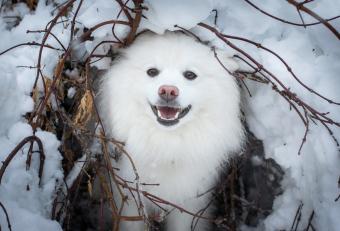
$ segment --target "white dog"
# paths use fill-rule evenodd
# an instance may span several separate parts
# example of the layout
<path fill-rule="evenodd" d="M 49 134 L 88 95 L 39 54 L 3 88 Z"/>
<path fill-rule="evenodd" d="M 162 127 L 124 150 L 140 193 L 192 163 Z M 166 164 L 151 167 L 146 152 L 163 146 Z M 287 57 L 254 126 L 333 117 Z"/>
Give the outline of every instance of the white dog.
<path fill-rule="evenodd" d="M 101 107 L 107 127 L 112 136 L 126 144 L 125 148 L 131 157 L 140 177 L 139 182 L 160 185 L 138 186 L 143 190 L 194 213 L 204 208 L 209 201 L 209 195 L 198 196 L 213 187 L 216 181 L 220 166 L 236 151 L 240 148 L 243 138 L 243 129 L 240 119 L 240 94 L 238 86 L 235 80 L 221 65 L 214 56 L 214 51 L 209 47 L 182 33 L 169 32 L 164 35 L 155 35 L 150 33 L 142 35 L 129 47 L 123 50 L 121 55 L 107 74 L 101 88 L 102 92 Z M 142 198 L 147 215 L 166 214 L 165 219 L 166 231 L 186 231 L 191 230 L 193 216 L 167 205 L 157 203 L 169 212 L 164 212 L 147 198 Z M 116 174 L 129 181 L 135 181 L 136 176 L 128 156 L 122 155 L 118 163 L 119 170 Z M 138 215 L 138 209 L 132 196 L 128 194 L 128 202 L 122 215 L 134 216 Z M 144 230 L 143 222 L 130 221 L 121 223 L 121 230 Z M 217 51 L 218 57 L 229 71 L 234 71 L 237 67 L 236 63 L 223 55 L 221 51 Z M 195 230 L 207 230 L 207 223 L 201 218 Z M 209 208 L 203 216 L 210 217 Z M 135 188 L 135 183 L 130 185 Z"/>

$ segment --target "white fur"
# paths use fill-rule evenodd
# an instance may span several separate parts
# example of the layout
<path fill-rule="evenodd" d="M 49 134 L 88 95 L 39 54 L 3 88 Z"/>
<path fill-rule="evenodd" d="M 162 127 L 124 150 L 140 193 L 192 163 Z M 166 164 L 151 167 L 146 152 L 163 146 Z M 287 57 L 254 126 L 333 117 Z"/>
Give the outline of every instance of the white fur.
<path fill-rule="evenodd" d="M 159 183 L 159 186 L 144 186 L 143 189 L 149 192 L 195 213 L 204 207 L 209 198 L 205 196 L 197 198 L 198 194 L 202 193 L 214 186 L 220 165 L 234 152 L 239 149 L 243 138 L 243 130 L 240 120 L 240 94 L 236 81 L 221 66 L 216 59 L 211 48 L 202 44 L 187 36 L 177 33 L 167 33 L 163 36 L 150 34 L 143 35 L 139 38 L 128 48 L 122 51 L 122 55 L 108 72 L 102 85 L 101 109 L 108 131 L 117 139 L 126 143 L 125 148 L 132 158 L 140 178 L 140 182 L 151 183 Z M 190 104 L 193 106 L 189 112 L 177 125 L 166 127 L 158 123 L 151 109 L 149 104 L 155 104 L 158 99 L 158 87 L 165 85 L 175 85 L 179 90 L 178 102 L 184 107 Z M 190 229 L 192 217 L 174 209 L 166 219 L 167 230 L 185 231 Z M 117 164 L 120 169 L 118 174 L 127 180 L 134 181 L 135 177 L 129 160 L 123 155 Z M 122 225 L 122 230 L 143 230 L 143 225 L 139 222 L 130 222 Z M 129 205 L 125 211 L 125 215 L 138 215 L 132 197 Z M 237 66 L 233 60 L 219 57 L 227 68 L 234 71 Z M 154 78 L 150 78 L 145 71 L 154 66 L 160 70 L 160 74 Z M 192 81 L 184 78 L 182 73 L 187 70 L 195 72 L 198 77 Z M 159 212 L 156 206 L 144 199 L 148 213 Z M 195 230 L 206 230 L 202 222 Z M 210 216 L 208 211 L 204 216 Z"/>

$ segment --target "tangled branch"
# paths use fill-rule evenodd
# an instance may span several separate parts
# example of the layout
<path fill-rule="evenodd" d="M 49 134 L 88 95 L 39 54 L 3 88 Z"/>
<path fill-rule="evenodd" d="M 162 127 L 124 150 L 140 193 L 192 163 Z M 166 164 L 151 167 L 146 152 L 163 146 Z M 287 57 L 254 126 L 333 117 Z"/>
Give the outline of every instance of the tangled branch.
<path fill-rule="evenodd" d="M 296 2 L 298 1 L 292 0 L 287 0 L 287 2 L 295 6 L 299 13 L 302 11 L 306 13 L 316 19 L 320 22 L 326 27 L 340 40 L 340 33 L 326 20 L 321 17 L 317 14 L 311 10 L 304 6 L 307 3 L 312 1 L 305 1 L 301 3 Z M 339 17 L 338 15 L 337 17 Z"/>
<path fill-rule="evenodd" d="M 265 11 L 259 7 L 249 0 L 243 0 L 257 10 L 266 15 L 274 19 L 282 22 L 288 24 L 296 26 L 301 26 L 306 28 L 307 27 L 321 24 L 324 21 L 329 22 L 334 20 L 340 18 L 340 15 L 335 16 L 328 19 L 326 19 L 319 21 L 311 23 L 299 23 L 288 21 L 282 18 L 280 18 Z M 303 22 L 303 19 L 302 20 Z"/>
<path fill-rule="evenodd" d="M 142 0 L 133 0 L 133 8 L 127 6 L 129 1 L 116 0 L 121 9 L 117 17 L 106 21 L 100 22 L 80 34 L 76 34 L 76 24 L 78 15 L 84 0 L 80 0 L 74 14 L 69 14 L 69 9 L 75 4 L 76 0 L 68 0 L 59 7 L 56 14 L 43 30 L 27 31 L 27 33 L 43 33 L 42 42 L 31 42 L 19 44 L 0 52 L 0 56 L 22 46 L 38 46 L 37 66 L 28 68 L 36 68 L 34 87 L 32 92 L 42 92 L 42 97 L 37 97 L 35 109 L 28 117 L 28 121 L 32 126 L 34 134 L 22 140 L 7 157 L 0 170 L 0 184 L 6 169 L 16 154 L 28 143 L 30 144 L 27 155 L 26 168 L 29 170 L 32 156 L 34 142 L 38 145 L 40 157 L 39 174 L 40 186 L 45 157 L 42 142 L 35 134 L 39 127 L 57 133 L 57 129 L 61 130 L 62 148 L 65 159 L 73 164 L 77 161 L 77 153 L 87 153 L 86 162 L 79 173 L 77 178 L 69 188 L 66 184 L 66 197 L 59 201 L 55 200 L 55 204 L 62 203 L 59 213 L 63 213 L 67 215 L 74 202 L 70 195 L 77 193 L 81 179 L 84 175 L 88 178 L 88 189 L 90 194 L 93 182 L 92 177 L 86 172 L 91 162 L 95 173 L 100 182 L 101 198 L 109 204 L 113 224 L 113 230 L 117 231 L 121 221 L 143 221 L 148 224 L 151 219 L 159 219 L 155 216 L 148 215 L 145 209 L 145 200 L 155 205 L 165 212 L 170 212 L 174 209 L 193 216 L 192 230 L 199 219 L 204 219 L 218 224 L 218 219 L 204 216 L 204 212 L 207 207 L 196 213 L 141 189 L 143 185 L 150 185 L 141 181 L 130 154 L 124 148 L 124 143 L 113 139 L 107 135 L 95 103 L 94 79 L 91 75 L 91 64 L 105 57 L 112 57 L 111 50 L 106 54 L 102 55 L 96 54 L 97 49 L 108 44 L 115 48 L 123 48 L 131 44 L 137 36 L 139 27 L 145 8 Z M 215 51 L 215 56 L 223 68 L 238 79 L 247 87 L 243 80 L 247 79 L 271 85 L 273 90 L 285 100 L 296 113 L 305 127 L 305 131 L 298 152 L 300 154 L 307 137 L 312 122 L 317 122 L 325 127 L 338 147 L 339 143 L 329 126 L 340 127 L 340 123 L 332 119 L 328 113 L 319 111 L 307 103 L 281 81 L 279 77 L 264 66 L 245 50 L 235 45 L 234 41 L 240 41 L 254 46 L 271 54 L 282 63 L 293 79 L 308 92 L 332 105 L 339 106 L 340 103 L 326 97 L 304 83 L 295 73 L 285 60 L 277 53 L 261 44 L 246 38 L 222 33 L 215 27 L 202 22 L 197 25 L 208 31 L 237 52 L 234 57 L 243 62 L 253 70 L 249 72 L 240 70 L 232 74 L 223 64 Z M 107 25 L 112 25 L 112 38 L 99 42 L 88 55 L 85 61 L 76 60 L 76 66 L 80 72 L 76 79 L 67 78 L 66 74 L 67 64 L 74 61 L 70 58 L 76 44 L 83 43 L 90 40 L 96 30 Z M 301 16 L 300 10 L 315 18 L 317 22 L 305 23 L 302 18 L 302 23 L 291 22 L 273 15 L 261 9 L 249 0 L 243 0 L 260 12 L 274 19 L 290 25 L 306 27 L 321 24 L 326 27 L 339 38 L 339 34 L 329 22 L 340 18 L 340 15 L 325 20 L 303 5 L 311 1 L 306 1 L 299 3 L 293 0 L 286 0 L 297 9 Z M 112 164 L 115 160 L 115 154 L 109 149 L 112 144 L 118 153 L 127 157 L 134 171 L 135 179 L 131 182 L 121 178 Z M 45 48 L 57 50 L 61 55 L 51 80 L 47 80 L 43 77 L 42 64 L 42 55 Z M 64 15 L 73 15 L 66 18 L 70 23 L 70 38 L 66 47 L 52 31 Z M 123 216 L 122 212 L 130 195 L 138 209 L 138 216 Z M 75 100 L 69 108 L 64 105 L 66 96 L 59 92 L 72 87 L 77 89 Z M 119 39 L 115 32 L 115 25 L 122 25 L 128 27 L 129 31 L 123 40 Z M 101 153 L 93 159 L 94 153 L 88 149 L 90 141 L 98 142 L 101 147 Z M 50 37 L 57 41 L 59 47 L 52 46 L 46 43 Z M 178 28 L 200 40 L 196 34 L 177 25 Z M 39 79 L 43 80 L 44 86 L 43 92 L 37 85 Z M 67 140 L 73 140 L 77 145 L 66 145 Z M 126 15 L 126 20 L 119 20 L 120 13 Z M 55 100 L 56 108 L 50 107 L 52 98 Z M 53 206 L 52 214 L 57 214 L 57 206 Z M 214 9 L 216 26 L 218 12 Z M 298 222 L 294 219 L 292 227 L 296 227 Z M 71 149 L 80 145 L 80 151 Z M 313 218 L 314 213 L 310 217 L 310 222 Z M 117 187 L 117 193 L 112 189 Z M 0 205 L 7 214 L 1 202 Z M 234 199 L 234 191 L 231 195 Z"/>
<path fill-rule="evenodd" d="M 11 161 L 18 152 L 23 146 L 29 142 L 30 142 L 30 146 L 26 163 L 26 169 L 28 170 L 30 166 L 33 152 L 33 145 L 35 141 L 38 145 L 40 157 L 39 172 L 39 187 L 41 184 L 41 179 L 42 177 L 44 164 L 45 156 L 43 148 L 43 145 L 41 141 L 37 136 L 33 135 L 25 138 L 12 150 L 3 163 L 3 164 L 0 169 L 0 184 L 1 186 L 1 181 L 6 169 Z"/>
<path fill-rule="evenodd" d="M 252 2 L 249 0 L 243 0 L 247 3 L 260 12 L 278 21 L 288 24 L 296 26 L 302 26 L 306 28 L 307 27 L 322 24 L 326 27 L 339 39 L 340 39 L 340 34 L 329 22 L 337 19 L 340 18 L 340 15 L 335 16 L 328 19 L 324 19 L 317 14 L 311 10 L 304 6 L 305 4 L 313 1 L 305 1 L 300 3 L 295 1 L 296 0 L 287 0 L 288 3 L 296 7 L 296 8 L 301 19 L 302 23 L 299 23 L 288 21 L 282 18 L 280 18 L 267 12 L 260 8 Z M 317 20 L 317 22 L 309 23 L 305 23 L 303 19 L 302 15 L 300 11 L 303 11 Z"/>

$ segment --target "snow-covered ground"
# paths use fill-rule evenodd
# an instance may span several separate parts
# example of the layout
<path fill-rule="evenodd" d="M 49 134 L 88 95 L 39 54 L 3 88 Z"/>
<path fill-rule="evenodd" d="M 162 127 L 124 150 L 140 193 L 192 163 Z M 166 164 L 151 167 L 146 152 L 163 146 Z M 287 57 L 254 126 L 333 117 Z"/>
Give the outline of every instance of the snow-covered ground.
<path fill-rule="evenodd" d="M 257 230 L 273 230 L 290 229 L 297 209 L 303 203 L 301 221 L 297 230 L 306 227 L 311 213 L 315 212 L 312 223 L 316 230 L 340 230 L 340 201 L 334 201 L 340 192 L 338 184 L 340 173 L 340 155 L 335 143 L 325 128 L 310 121 L 311 125 L 307 138 L 300 155 L 297 154 L 306 129 L 294 110 L 290 110 L 289 104 L 268 85 L 245 80 L 253 97 L 245 96 L 244 111 L 251 130 L 260 139 L 264 141 L 266 157 L 274 158 L 282 167 L 286 173 L 283 182 L 284 193 L 277 198 L 274 203 L 273 213 L 260 224 Z M 212 9 L 218 10 L 217 28 L 226 34 L 244 37 L 260 43 L 276 52 L 289 63 L 293 70 L 301 80 L 316 91 L 336 102 L 340 102 L 340 42 L 324 25 L 317 25 L 306 28 L 284 24 L 260 13 L 244 1 L 238 0 L 172 0 L 144 0 L 149 10 L 144 13 L 148 19 L 142 19 L 140 30 L 147 28 L 162 34 L 166 29 L 173 30 L 175 25 L 190 29 L 201 37 L 224 49 L 231 55 L 237 53 L 215 37 L 211 32 L 195 25 L 201 21 L 214 26 L 215 14 Z M 29 143 L 18 153 L 8 166 L 2 178 L 0 186 L 0 201 L 6 208 L 13 230 L 61 230 L 61 225 L 50 219 L 52 203 L 55 196 L 55 190 L 62 181 L 61 156 L 58 150 L 59 142 L 54 134 L 39 130 L 36 135 L 42 140 L 46 157 L 41 186 L 38 178 L 39 155 L 34 153 L 30 169 L 26 172 L 26 154 L 29 147 Z M 32 135 L 32 129 L 23 117 L 25 113 L 33 110 L 34 104 L 30 95 L 35 79 L 36 69 L 21 67 L 37 65 L 39 46 L 21 46 L 0 56 L 0 161 L 4 161 L 13 148 L 26 137 Z M 42 30 L 53 17 L 52 12 L 56 13 L 54 5 L 39 1 L 36 11 L 30 11 L 22 2 L 12 9 L 0 12 L 0 53 L 13 45 L 32 41 L 41 42 L 44 33 L 26 33 L 27 30 Z M 329 112 L 328 117 L 340 122 L 340 106 L 330 104 L 303 88 L 292 77 L 282 63 L 272 55 L 247 43 L 232 40 L 236 45 L 245 50 L 277 76 L 299 97 L 316 109 L 322 112 Z M 80 28 L 89 27 L 106 20 L 115 19 L 120 9 L 116 1 L 104 0 L 85 0 L 79 11 L 76 26 Z M 262 0 L 258 5 L 264 10 L 289 21 L 301 22 L 296 9 L 285 1 Z M 89 52 L 101 41 L 112 39 L 112 25 L 101 27 L 93 35 L 95 40 L 73 45 L 80 59 Z M 305 5 L 324 18 L 329 18 L 340 14 L 340 0 L 319 0 Z M 43 49 L 42 69 L 44 76 L 51 78 L 55 66 L 62 51 Z M 70 23 L 65 22 L 56 25 L 52 31 L 67 48 L 70 36 Z M 116 25 L 115 32 L 121 39 L 127 34 L 129 27 Z M 7 230 L 6 214 L 0 209 L 0 230 Z M 18 16 L 22 18 L 19 24 L 13 27 L 8 22 L 8 16 Z M 108 68 L 109 58 L 93 64 L 102 69 Z M 340 128 L 335 126 L 330 126 L 336 138 L 340 139 Z M 61 48 L 57 41 L 50 37 L 46 43 Z M 340 32 L 340 19 L 330 22 Z M 304 13 L 303 17 L 306 22 L 316 21 Z M 104 45 L 97 53 L 106 53 L 109 47 Z M 74 13 L 80 1 L 76 1 L 72 9 Z M 32 150 L 39 149 L 36 142 Z M 125 19 L 121 13 L 121 20 Z"/>

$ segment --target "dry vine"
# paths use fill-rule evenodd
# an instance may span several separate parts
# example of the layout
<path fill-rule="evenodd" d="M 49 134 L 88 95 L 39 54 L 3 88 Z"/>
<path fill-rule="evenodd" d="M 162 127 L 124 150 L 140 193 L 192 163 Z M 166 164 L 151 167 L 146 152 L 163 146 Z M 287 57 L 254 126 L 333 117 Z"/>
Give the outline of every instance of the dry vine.
<path fill-rule="evenodd" d="M 11 226 L 11 225 L 8 213 L 4 205 L 0 202 L 0 206 L 2 209 L 5 215 L 9 231 L 12 231 Z M 1 225 L 0 227 L 1 229 Z"/>
<path fill-rule="evenodd" d="M 132 43 L 137 35 L 139 25 L 143 17 L 143 10 L 147 10 L 143 5 L 143 0 L 132 0 L 133 8 L 129 7 L 129 1 L 116 0 L 121 9 L 117 17 L 110 20 L 101 22 L 80 34 L 76 32 L 76 24 L 78 13 L 84 1 L 80 0 L 75 12 L 71 15 L 70 10 L 77 0 L 69 0 L 58 7 L 54 17 L 43 30 L 27 31 L 27 33 L 43 33 L 43 39 L 39 42 L 35 41 L 19 44 L 2 51 L 0 55 L 22 46 L 38 46 L 37 66 L 27 68 L 36 68 L 36 77 L 32 92 L 36 105 L 34 111 L 27 116 L 29 122 L 33 129 L 33 135 L 26 138 L 20 142 L 8 156 L 0 168 L 0 183 L 7 167 L 16 154 L 20 150 L 28 143 L 30 144 L 27 155 L 27 170 L 30 165 L 34 142 L 38 144 L 40 156 L 39 179 L 43 176 L 44 158 L 43 144 L 35 134 L 38 128 L 57 133 L 57 129 L 61 130 L 62 145 L 61 149 L 65 159 L 64 168 L 67 174 L 78 161 L 77 150 L 72 150 L 72 145 L 77 144 L 82 153 L 86 153 L 87 157 L 80 171 L 72 185 L 65 184 L 66 190 L 61 190 L 62 196 L 56 197 L 53 208 L 52 217 L 64 223 L 64 227 L 68 227 L 69 212 L 74 202 L 72 195 L 77 194 L 82 178 L 87 177 L 88 190 L 91 194 L 95 177 L 100 181 L 101 199 L 110 205 L 113 230 L 119 230 L 120 221 L 131 221 L 142 220 L 147 224 L 153 219 L 158 218 L 147 215 L 143 201 L 148 200 L 166 212 L 165 206 L 175 209 L 193 216 L 192 230 L 199 219 L 206 219 L 217 224 L 221 223 L 221 219 L 203 216 L 205 209 L 195 213 L 141 189 L 146 183 L 140 181 L 138 173 L 131 157 L 124 149 L 124 143 L 107 136 L 95 102 L 94 79 L 91 75 L 91 64 L 96 61 L 112 55 L 96 55 L 96 50 L 104 44 L 111 44 L 112 47 L 119 48 L 125 47 Z M 280 81 L 280 77 L 273 73 L 254 58 L 246 51 L 235 45 L 232 41 L 241 41 L 254 46 L 271 54 L 282 63 L 290 74 L 304 89 L 331 104 L 340 105 L 340 103 L 327 98 L 303 83 L 284 59 L 272 50 L 256 42 L 249 39 L 222 33 L 214 26 L 199 22 L 198 26 L 212 33 L 229 47 L 238 52 L 235 57 L 253 69 L 253 73 L 240 70 L 232 74 L 246 86 L 243 80 L 248 79 L 271 85 L 273 90 L 286 100 L 300 118 L 305 127 L 305 132 L 298 153 L 299 155 L 307 137 L 312 122 L 318 122 L 325 127 L 338 147 L 339 143 L 329 126 L 340 127 L 340 123 L 330 118 L 327 113 L 318 111 L 300 98 Z M 75 43 L 82 43 L 91 39 L 93 32 L 106 25 L 112 25 L 112 34 L 115 40 L 102 41 L 95 46 L 83 63 L 79 61 L 77 65 L 81 73 L 77 80 L 72 80 L 66 76 L 65 71 L 72 61 L 71 57 Z M 276 20 L 292 25 L 305 27 L 322 24 L 326 27 L 340 40 L 339 33 L 329 22 L 338 19 L 340 15 L 325 20 L 305 6 L 310 0 L 299 3 L 293 0 L 287 2 L 296 8 L 301 18 L 302 23 L 291 22 L 273 15 L 261 9 L 249 0 L 244 0 L 258 11 Z M 118 152 L 128 157 L 135 172 L 135 182 L 129 182 L 119 177 L 116 169 L 112 166 L 113 154 L 109 147 L 110 145 L 115 147 Z M 61 55 L 51 80 L 44 77 L 42 69 L 42 51 L 47 48 L 57 50 Z M 54 27 L 62 20 L 65 15 L 70 25 L 70 40 L 66 47 L 53 32 Z M 126 203 L 127 196 L 132 196 L 138 208 L 138 216 L 130 217 L 120 215 Z M 60 90 L 71 86 L 77 88 L 76 102 L 68 108 L 63 105 L 65 97 Z M 130 30 L 124 40 L 120 40 L 115 33 L 115 25 L 128 26 Z M 87 141 L 100 142 L 102 155 L 93 158 L 94 154 L 89 149 Z M 236 196 L 231 189 L 231 207 L 235 207 L 234 203 L 235 199 L 248 206 L 252 206 L 250 202 Z M 301 214 L 302 204 L 298 210 L 292 225 L 292 230 L 297 228 Z M 315 18 L 317 22 L 305 23 L 301 15 L 301 11 Z M 231 178 L 227 180 L 226 184 L 232 184 L 236 177 L 237 169 L 233 166 Z M 46 43 L 51 36 L 57 41 L 60 47 L 54 47 Z M 5 207 L 0 203 L 3 210 L 6 214 L 9 229 L 12 230 Z M 53 110 L 50 105 L 53 98 L 56 102 L 58 108 Z M 311 221 L 314 215 L 314 211 L 310 217 L 307 229 L 312 228 Z M 40 79 L 45 89 L 39 89 L 38 83 Z M 227 227 L 232 230 L 236 230 L 235 223 Z M 215 26 L 217 22 L 218 12 L 214 9 L 215 15 Z M 121 14 L 125 15 L 126 21 L 118 19 Z M 185 33 L 189 33 L 199 39 L 195 34 L 182 28 Z M 113 188 L 117 188 L 119 195 L 114 195 Z M 88 172 L 89 168 L 93 170 L 94 178 Z M 126 195 L 125 191 L 130 191 L 132 195 Z M 34 97 L 41 93 L 42 97 Z M 222 64 L 216 54 L 216 59 Z M 74 143 L 68 144 L 72 139 Z M 100 220 L 104 219 L 102 214 Z"/>

